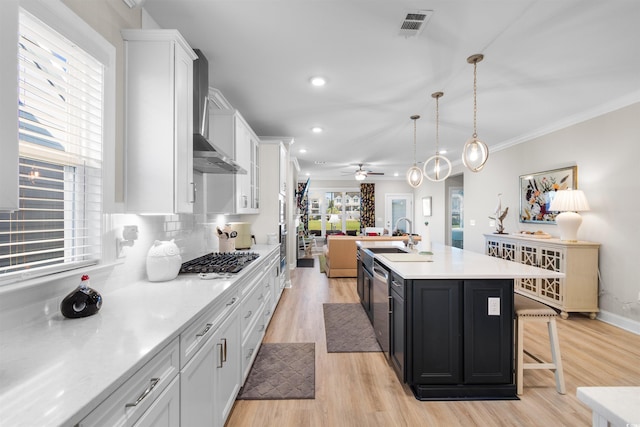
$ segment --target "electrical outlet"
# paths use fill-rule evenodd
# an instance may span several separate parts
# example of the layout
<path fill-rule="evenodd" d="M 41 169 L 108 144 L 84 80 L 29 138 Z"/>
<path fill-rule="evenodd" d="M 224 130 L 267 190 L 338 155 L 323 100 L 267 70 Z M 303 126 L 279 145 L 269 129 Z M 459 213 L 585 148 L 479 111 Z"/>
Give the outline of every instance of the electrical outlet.
<path fill-rule="evenodd" d="M 123 239 L 128 241 L 137 240 L 138 236 L 138 226 L 136 225 L 125 225 L 123 231 Z"/>
<path fill-rule="evenodd" d="M 489 297 L 488 300 L 488 315 L 493 316 L 500 316 L 500 298 L 498 297 Z"/>
<path fill-rule="evenodd" d="M 489 220 L 489 227 L 495 227 L 495 220 Z"/>
<path fill-rule="evenodd" d="M 470 219 L 472 220 L 469 220 L 469 224 L 470 226 L 474 226 L 476 225 L 476 221 L 474 219 Z"/>

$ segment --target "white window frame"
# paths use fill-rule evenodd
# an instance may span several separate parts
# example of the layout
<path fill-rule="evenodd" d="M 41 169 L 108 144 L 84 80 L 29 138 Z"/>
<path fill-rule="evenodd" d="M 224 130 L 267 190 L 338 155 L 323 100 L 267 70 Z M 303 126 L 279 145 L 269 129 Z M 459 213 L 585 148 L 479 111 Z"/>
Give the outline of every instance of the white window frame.
<path fill-rule="evenodd" d="M 102 258 L 91 263 L 115 260 L 115 253 L 105 242 L 104 213 L 117 211 L 117 205 L 114 200 L 115 190 L 115 116 L 116 94 L 116 49 L 111 44 L 59 0 L 2 0 L 2 12 L 0 16 L 0 53 L 3 58 L 17 58 L 19 9 L 22 8 L 100 61 L 104 66 L 103 120 L 102 199 L 102 247 L 97 251 L 102 254 Z M 0 122 L 3 130 L 1 135 L 5 141 L 15 141 L 15 146 L 3 147 L 3 155 L 0 161 L 0 178 L 3 183 L 8 182 L 9 190 L 0 192 L 0 211 L 14 210 L 18 205 L 18 95 L 17 87 L 18 83 L 16 63 L 5 60 L 0 68 L 0 95 L 5 95 L 0 100 Z M 63 272 L 69 268 L 62 267 L 45 269 L 41 272 L 29 271 L 19 274 L 11 274 L 4 278 L 0 275 L 0 285 L 24 281 L 36 277 Z M 51 280 L 50 276 L 41 281 Z"/>

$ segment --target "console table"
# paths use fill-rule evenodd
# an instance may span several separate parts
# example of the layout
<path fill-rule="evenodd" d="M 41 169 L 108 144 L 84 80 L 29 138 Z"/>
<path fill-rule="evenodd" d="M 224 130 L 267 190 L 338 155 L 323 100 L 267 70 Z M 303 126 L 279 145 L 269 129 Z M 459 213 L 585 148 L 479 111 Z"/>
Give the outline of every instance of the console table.
<path fill-rule="evenodd" d="M 598 311 L 598 251 L 601 244 L 585 241 L 571 242 L 553 238 L 548 239 L 531 237 L 526 235 L 490 234 L 485 234 L 486 247 L 484 251 L 487 255 L 563 273 L 565 278 L 531 278 L 517 279 L 515 283 L 515 291 L 550 306 L 560 310 L 562 318 L 566 319 L 570 312 L 578 312 L 589 313 L 590 319 L 595 319 Z"/>

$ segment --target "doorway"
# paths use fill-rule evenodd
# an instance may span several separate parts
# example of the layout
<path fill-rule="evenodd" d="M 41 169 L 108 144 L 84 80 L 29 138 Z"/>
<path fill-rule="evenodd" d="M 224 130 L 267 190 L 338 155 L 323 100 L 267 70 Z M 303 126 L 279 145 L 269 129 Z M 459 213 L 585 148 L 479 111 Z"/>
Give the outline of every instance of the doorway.
<path fill-rule="evenodd" d="M 462 174 L 446 179 L 447 199 L 447 229 L 446 244 L 458 248 L 463 249 L 464 245 L 464 178 Z"/>
<path fill-rule="evenodd" d="M 391 235 L 395 230 L 395 225 L 400 218 L 407 217 L 413 225 L 413 195 L 404 193 L 402 194 L 385 194 L 385 227 Z M 414 232 L 415 228 L 410 231 L 408 225 L 405 221 L 398 225 L 398 230 L 405 233 Z"/>

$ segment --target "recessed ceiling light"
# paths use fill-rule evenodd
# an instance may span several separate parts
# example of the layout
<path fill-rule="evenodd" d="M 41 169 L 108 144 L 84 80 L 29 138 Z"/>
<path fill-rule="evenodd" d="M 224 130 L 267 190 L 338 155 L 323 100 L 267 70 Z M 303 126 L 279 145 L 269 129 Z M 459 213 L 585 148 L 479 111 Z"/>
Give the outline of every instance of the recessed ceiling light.
<path fill-rule="evenodd" d="M 306 176 L 310 176 L 310 173 L 308 172 L 305 173 Z"/>
<path fill-rule="evenodd" d="M 395 177 L 399 176 L 399 173 L 397 172 L 395 172 L 393 176 Z"/>
<path fill-rule="evenodd" d="M 316 126 L 312 128 L 311 127 L 311 131 L 314 133 L 321 133 L 323 132 L 323 128 Z"/>
<path fill-rule="evenodd" d="M 320 87 L 325 85 L 326 83 L 326 79 L 322 77 L 318 76 L 314 77 L 313 76 L 310 80 L 310 83 L 314 86 Z"/>
<path fill-rule="evenodd" d="M 302 148 L 302 149 L 299 150 L 299 153 L 306 153 L 307 151 L 307 150 Z"/>
<path fill-rule="evenodd" d="M 447 152 L 447 150 L 439 150 L 439 154 L 446 154 Z"/>

